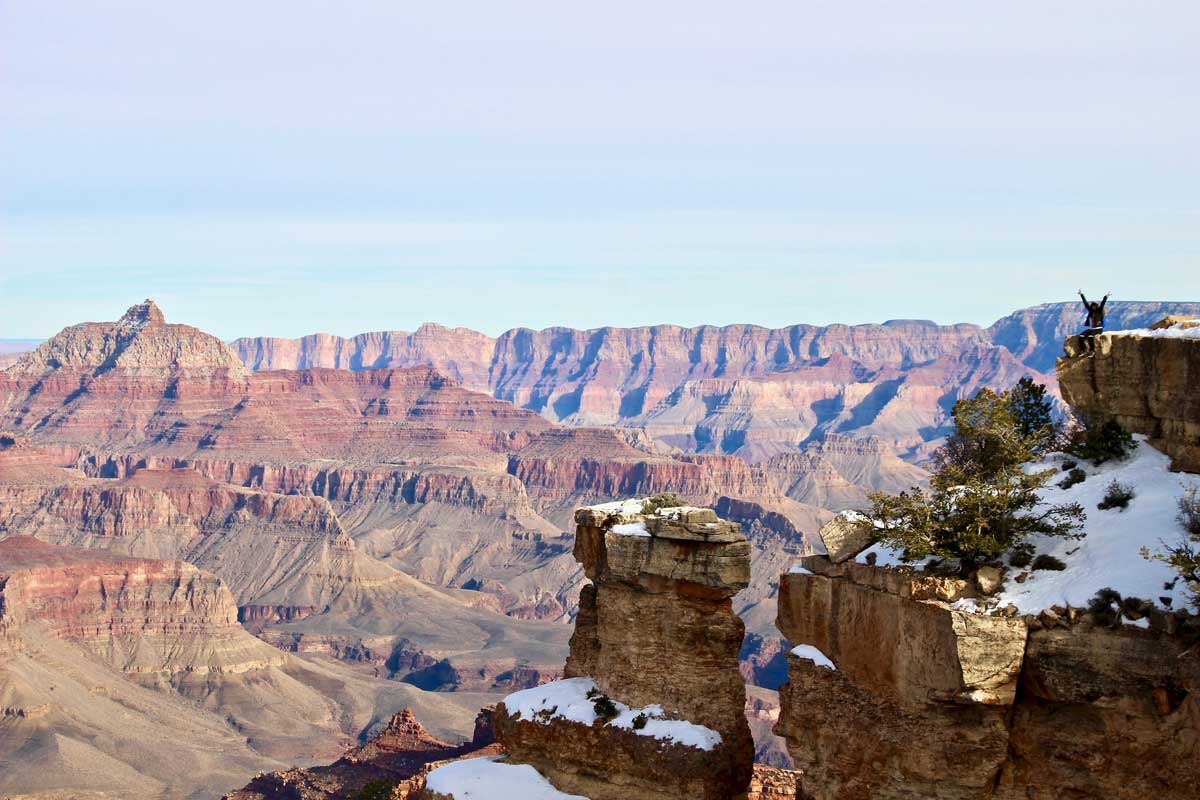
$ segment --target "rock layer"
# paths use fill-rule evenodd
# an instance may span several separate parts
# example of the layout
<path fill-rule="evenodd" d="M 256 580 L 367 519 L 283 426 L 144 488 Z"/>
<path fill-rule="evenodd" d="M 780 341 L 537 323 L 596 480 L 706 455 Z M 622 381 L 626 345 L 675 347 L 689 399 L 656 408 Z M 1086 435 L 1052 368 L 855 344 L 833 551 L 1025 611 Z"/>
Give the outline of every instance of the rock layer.
<path fill-rule="evenodd" d="M 788 656 L 789 680 L 780 690 L 781 714 L 775 731 L 783 737 L 802 775 L 799 796 L 813 800 L 904 800 L 916 797 L 950 800 L 1017 800 L 1021 798 L 1087 799 L 1189 798 L 1200 775 L 1200 710 L 1193 694 L 1200 685 L 1200 667 L 1185 644 L 1150 631 L 1101 629 L 1088 624 L 1029 631 L 1023 619 L 965 613 L 934 597 L 939 579 L 906 570 L 882 569 L 849 562 L 837 566 L 822 556 L 802 561 L 808 572 L 781 576 L 779 627 L 789 641 L 817 648 L 829 664 L 802 647 Z"/>

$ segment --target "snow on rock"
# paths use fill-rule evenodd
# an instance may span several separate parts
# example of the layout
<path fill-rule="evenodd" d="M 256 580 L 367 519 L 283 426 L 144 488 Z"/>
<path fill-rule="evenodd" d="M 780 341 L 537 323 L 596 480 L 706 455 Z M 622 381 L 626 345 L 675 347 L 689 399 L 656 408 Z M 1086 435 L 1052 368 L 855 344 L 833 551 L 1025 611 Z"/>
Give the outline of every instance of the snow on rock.
<path fill-rule="evenodd" d="M 815 575 L 812 571 L 800 565 L 795 565 L 788 570 L 788 574 Z"/>
<path fill-rule="evenodd" d="M 503 756 L 490 756 L 456 761 L 434 769 L 427 776 L 426 787 L 430 791 L 460 800 L 588 800 L 583 796 L 566 794 L 558 790 L 531 765 L 502 763 L 498 760 Z"/>
<path fill-rule="evenodd" d="M 629 536 L 650 537 L 651 535 L 647 530 L 643 521 L 616 525 L 611 528 L 612 533 L 624 536 Z"/>
<path fill-rule="evenodd" d="M 814 665 L 834 671 L 837 669 L 833 662 L 819 649 L 810 645 L 800 645 L 792 648 L 791 653 L 799 658 L 811 661 Z"/>
<path fill-rule="evenodd" d="M 586 507 L 587 509 L 598 512 L 616 512 L 628 514 L 640 514 L 645 502 L 647 498 L 635 498 L 633 499 L 621 500 L 604 503 Z"/>
<path fill-rule="evenodd" d="M 1200 326 L 1182 327 L 1180 323 L 1166 328 L 1153 330 L 1148 328 L 1113 331 L 1105 331 L 1110 336 L 1134 336 L 1154 338 L 1191 338 L 1200 339 Z"/>
<path fill-rule="evenodd" d="M 1089 475 L 1085 481 L 1065 490 L 1058 487 L 1064 456 L 1056 455 L 1030 468 L 1052 468 L 1060 471 L 1040 493 L 1045 505 L 1078 502 L 1088 515 L 1083 527 L 1086 537 L 1080 540 L 1031 535 L 1027 540 L 1038 553 L 1053 556 L 1066 564 L 1066 570 L 1058 571 L 1008 567 L 1004 587 L 994 598 L 1000 608 L 1014 604 L 1022 614 L 1036 614 L 1055 605 L 1084 607 L 1100 588 L 1111 588 L 1126 596 L 1135 596 L 1162 605 L 1160 597 L 1170 597 L 1175 608 L 1186 606 L 1186 586 L 1179 580 L 1171 590 L 1164 587 L 1178 576 L 1169 565 L 1142 557 L 1141 548 L 1161 552 L 1163 544 L 1178 545 L 1186 534 L 1177 521 L 1178 504 L 1186 486 L 1200 484 L 1200 477 L 1168 471 L 1170 457 L 1145 444 L 1146 436 L 1134 435 L 1139 444 L 1129 459 L 1095 466 L 1081 460 L 1077 466 Z M 1112 480 L 1131 486 L 1136 494 L 1127 509 L 1098 510 L 1098 506 Z M 904 565 L 899 551 L 876 544 L 858 556 L 859 563 L 866 563 L 866 554 L 875 552 L 878 566 Z M 1027 570 L 1029 576 L 1020 584 L 1014 577 Z M 962 607 L 974 610 L 969 602 Z"/>
<path fill-rule="evenodd" d="M 514 718 L 548 725 L 554 719 L 562 719 L 590 726 L 598 720 L 593 701 L 586 695 L 597 686 L 590 678 L 570 678 L 544 684 L 508 695 L 504 700 L 505 709 Z M 711 750 L 722 741 L 720 734 L 712 729 L 683 720 L 663 719 L 664 712 L 661 706 L 655 705 L 634 709 L 613 700 L 619 714 L 606 724 L 619 728 L 633 730 L 637 734 L 707 751 Z M 647 718 L 646 726 L 634 730 L 633 720 L 643 713 Z"/>

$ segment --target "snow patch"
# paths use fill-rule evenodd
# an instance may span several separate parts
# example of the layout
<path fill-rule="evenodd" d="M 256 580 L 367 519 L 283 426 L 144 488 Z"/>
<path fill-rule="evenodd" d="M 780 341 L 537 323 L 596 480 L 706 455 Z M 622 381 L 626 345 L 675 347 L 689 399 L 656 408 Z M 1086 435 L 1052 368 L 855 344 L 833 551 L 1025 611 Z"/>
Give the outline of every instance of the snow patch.
<path fill-rule="evenodd" d="M 501 763 L 499 759 L 504 756 L 488 756 L 453 762 L 432 770 L 426 778 L 426 786 L 430 791 L 460 800 L 587 800 L 584 796 L 566 794 L 558 790 L 531 765 Z"/>
<path fill-rule="evenodd" d="M 589 510 L 610 513 L 614 512 L 630 514 L 640 514 L 645 502 L 647 498 L 631 499 L 614 501 L 586 507 Z"/>
<path fill-rule="evenodd" d="M 814 665 L 834 671 L 837 669 L 833 662 L 819 649 L 810 645 L 800 645 L 795 647 L 791 651 L 792 655 L 802 659 L 811 661 Z"/>
<path fill-rule="evenodd" d="M 1088 516 L 1082 527 L 1086 535 L 1081 541 L 1036 535 L 1025 539 L 1038 553 L 1055 557 L 1067 566 L 1061 571 L 1007 567 L 1004 588 L 994 598 L 999 609 L 1012 604 L 1023 614 L 1037 614 L 1056 605 L 1084 608 L 1100 588 L 1111 588 L 1126 596 L 1136 596 L 1162 606 L 1161 597 L 1171 598 L 1174 609 L 1187 606 L 1185 582 L 1177 580 L 1172 590 L 1164 587 L 1178 576 L 1169 565 L 1141 557 L 1143 546 L 1153 553 L 1180 542 L 1187 535 L 1177 521 L 1178 503 L 1188 485 L 1200 484 L 1200 477 L 1169 471 L 1170 458 L 1146 443 L 1146 436 L 1135 435 L 1138 446 L 1128 459 L 1095 466 L 1082 460 L 1076 465 L 1088 475 L 1084 481 L 1064 490 L 1057 485 L 1067 474 L 1060 469 L 1066 457 L 1059 453 L 1027 468 L 1031 471 L 1054 469 L 1059 471 L 1040 492 L 1042 506 L 1078 502 Z M 1097 508 L 1112 480 L 1131 486 L 1136 494 L 1126 510 L 1114 509 L 1102 511 Z M 876 566 L 923 566 L 924 562 L 903 562 L 899 551 L 877 544 L 859 554 L 856 560 L 865 564 L 868 553 L 876 553 Z M 956 608 L 976 610 L 976 603 L 963 600 Z M 1015 580 L 1023 571 L 1029 573 L 1023 584 Z"/>
<path fill-rule="evenodd" d="M 617 535 L 627 536 L 650 537 L 651 534 L 647 531 L 644 521 L 641 521 L 632 523 L 616 525 L 612 527 L 611 531 Z"/>
<path fill-rule="evenodd" d="M 1183 328 L 1180 323 L 1166 328 L 1153 330 L 1146 328 L 1115 331 L 1105 331 L 1110 336 L 1134 336 L 1150 338 L 1177 338 L 1200 339 L 1200 326 L 1195 326 L 1188 328 Z"/>
<path fill-rule="evenodd" d="M 811 575 L 816 574 L 801 565 L 795 565 L 788 570 L 788 574 Z"/>
<path fill-rule="evenodd" d="M 591 727 L 598 720 L 592 700 L 587 697 L 588 692 L 598 687 L 590 678 L 571 678 L 552 682 L 508 695 L 504 700 L 505 709 L 515 718 L 547 725 L 554 719 L 563 719 Z M 706 727 L 683 720 L 663 720 L 664 712 L 661 706 L 655 705 L 634 709 L 613 700 L 619 714 L 606 724 L 619 728 L 632 730 L 637 734 L 709 751 L 722 742 L 721 734 Z M 646 726 L 638 730 L 633 729 L 633 719 L 644 713 L 647 718 Z"/>

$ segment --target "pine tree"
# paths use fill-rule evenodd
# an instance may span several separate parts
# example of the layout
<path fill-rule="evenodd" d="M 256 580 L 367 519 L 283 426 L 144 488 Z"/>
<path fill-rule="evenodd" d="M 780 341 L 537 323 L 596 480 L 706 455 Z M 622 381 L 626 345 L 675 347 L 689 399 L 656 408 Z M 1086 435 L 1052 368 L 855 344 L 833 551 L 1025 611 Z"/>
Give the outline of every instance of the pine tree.
<path fill-rule="evenodd" d="M 953 410 L 954 430 L 935 457 L 936 468 L 927 493 L 918 487 L 897 495 L 871 494 L 871 508 L 865 512 L 874 523 L 877 540 L 891 547 L 904 550 L 910 560 L 933 556 L 958 560 L 963 573 L 971 571 L 977 563 L 997 558 L 1033 534 L 1082 538 L 1080 527 L 1086 515 L 1077 503 L 1042 507 L 1039 492 L 1057 472 L 1051 469 L 1028 474 L 1023 465 L 1035 458 L 1048 437 L 1037 406 L 1045 399 L 1031 383 L 1001 394 L 985 388 L 972 398 L 958 401 Z"/>

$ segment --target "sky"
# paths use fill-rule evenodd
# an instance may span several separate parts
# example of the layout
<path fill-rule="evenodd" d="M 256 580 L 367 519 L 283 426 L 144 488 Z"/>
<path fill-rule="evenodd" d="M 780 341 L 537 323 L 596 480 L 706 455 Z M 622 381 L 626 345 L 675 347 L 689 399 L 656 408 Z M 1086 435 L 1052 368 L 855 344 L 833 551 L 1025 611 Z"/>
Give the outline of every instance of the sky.
<path fill-rule="evenodd" d="M 0 338 L 44 337 L 75 321 L 113 319 L 144 296 L 157 300 L 169 318 L 227 337 L 414 328 L 425 320 L 496 333 L 515 326 L 873 322 L 901 317 L 987 324 L 1018 307 L 1071 298 L 1077 288 L 1125 299 L 1200 300 L 1200 3 L 1110 0 L 882 2 L 465 2 L 411 3 L 377 0 L 164 3 L 159 0 L 0 0 Z"/>

